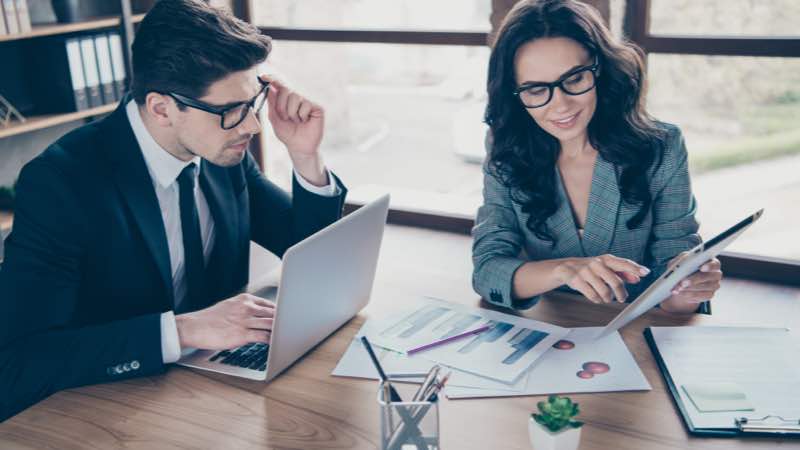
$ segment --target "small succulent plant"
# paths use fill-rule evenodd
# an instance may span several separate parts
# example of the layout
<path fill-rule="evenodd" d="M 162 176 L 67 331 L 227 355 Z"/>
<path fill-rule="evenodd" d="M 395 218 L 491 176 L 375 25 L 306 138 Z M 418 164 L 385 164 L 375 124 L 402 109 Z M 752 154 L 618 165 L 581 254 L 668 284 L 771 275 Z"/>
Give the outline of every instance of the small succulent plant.
<path fill-rule="evenodd" d="M 541 401 L 536 404 L 540 414 L 534 413 L 531 414 L 534 420 L 541 425 L 547 428 L 550 432 L 555 433 L 567 428 L 577 428 L 582 426 L 583 422 L 571 420 L 579 414 L 579 408 L 577 403 L 573 403 L 569 398 L 549 395 L 547 402 Z"/>

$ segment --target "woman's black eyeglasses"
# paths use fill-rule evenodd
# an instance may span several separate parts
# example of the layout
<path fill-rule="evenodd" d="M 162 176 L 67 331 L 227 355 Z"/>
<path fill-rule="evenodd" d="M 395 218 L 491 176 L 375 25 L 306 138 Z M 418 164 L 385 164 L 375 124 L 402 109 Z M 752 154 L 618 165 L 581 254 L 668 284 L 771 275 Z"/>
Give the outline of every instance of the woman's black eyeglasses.
<path fill-rule="evenodd" d="M 180 104 L 220 116 L 220 125 L 222 129 L 227 130 L 233 129 L 243 122 L 247 117 L 251 110 L 255 112 L 257 117 L 266 102 L 267 94 L 270 83 L 258 78 L 261 88 L 256 96 L 254 96 L 251 100 L 226 106 L 216 106 L 179 94 L 171 92 L 165 94 L 171 97 Z"/>
<path fill-rule="evenodd" d="M 580 95 L 589 91 L 595 87 L 599 64 L 596 58 L 592 65 L 579 67 L 565 74 L 555 81 L 550 83 L 528 83 L 524 84 L 515 90 L 513 94 L 518 97 L 524 106 L 529 109 L 542 107 L 549 103 L 553 96 L 554 90 L 557 86 L 565 93 L 569 95 Z"/>

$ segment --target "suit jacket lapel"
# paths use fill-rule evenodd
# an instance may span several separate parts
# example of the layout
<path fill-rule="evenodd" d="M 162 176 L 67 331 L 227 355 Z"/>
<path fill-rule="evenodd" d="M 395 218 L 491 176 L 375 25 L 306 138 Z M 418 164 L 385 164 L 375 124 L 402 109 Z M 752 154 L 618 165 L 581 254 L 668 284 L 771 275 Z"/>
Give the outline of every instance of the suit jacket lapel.
<path fill-rule="evenodd" d="M 200 175 L 200 185 L 206 198 L 214 222 L 215 232 L 215 241 L 206 271 L 207 277 L 214 282 L 208 284 L 211 297 L 227 294 L 224 290 L 230 288 L 230 278 L 233 274 L 234 266 L 238 261 L 236 257 L 236 244 L 238 240 L 238 226 L 239 214 L 236 210 L 236 200 L 232 185 L 226 169 L 209 163 L 203 159 Z M 212 302 L 219 298 L 211 298 Z"/>
<path fill-rule="evenodd" d="M 554 167 L 558 207 L 557 211 L 546 220 L 549 231 L 557 238 L 556 246 L 553 253 L 562 257 L 571 256 L 585 256 L 584 250 L 581 244 L 574 221 L 570 203 L 567 195 L 558 169 Z"/>
<path fill-rule="evenodd" d="M 598 255 L 607 253 L 611 245 L 615 233 L 619 207 L 621 199 L 616 168 L 613 164 L 605 160 L 598 154 L 593 176 L 583 240 L 583 247 L 588 255 Z"/>
<path fill-rule="evenodd" d="M 104 121 L 103 126 L 107 127 L 105 147 L 112 162 L 114 179 L 131 212 L 133 218 L 140 230 L 146 245 L 153 257 L 164 284 L 164 288 L 169 304 L 164 306 L 171 308 L 174 303 L 174 296 L 168 245 L 162 216 L 154 188 L 144 158 L 128 121 L 125 106 L 130 98 L 128 95 L 121 103 L 119 107 Z"/>

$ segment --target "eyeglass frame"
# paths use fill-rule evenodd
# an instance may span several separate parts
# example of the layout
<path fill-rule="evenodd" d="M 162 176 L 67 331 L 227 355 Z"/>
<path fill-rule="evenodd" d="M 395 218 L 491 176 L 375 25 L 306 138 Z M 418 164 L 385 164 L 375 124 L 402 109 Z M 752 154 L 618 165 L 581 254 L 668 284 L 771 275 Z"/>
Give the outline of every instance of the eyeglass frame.
<path fill-rule="evenodd" d="M 224 130 L 230 130 L 235 128 L 241 124 L 247 117 L 251 110 L 258 114 L 266 102 L 266 98 L 257 111 L 254 109 L 255 103 L 261 94 L 268 95 L 264 92 L 267 91 L 270 85 L 270 81 L 265 81 L 259 77 L 257 78 L 262 87 L 257 94 L 250 100 L 222 107 L 209 104 L 199 100 L 173 92 L 162 93 L 162 95 L 167 95 L 171 97 L 179 104 L 220 116 L 220 127 Z M 248 106 L 247 112 L 243 114 L 236 123 L 229 127 L 224 127 L 224 118 L 227 113 L 244 105 Z"/>
<path fill-rule="evenodd" d="M 526 83 L 514 90 L 513 95 L 517 97 L 522 105 L 527 109 L 536 109 L 547 105 L 552 100 L 554 93 L 556 87 L 560 88 L 562 92 L 568 95 L 575 96 L 584 94 L 595 88 L 597 84 L 599 65 L 599 61 L 596 57 L 593 64 L 576 68 L 559 77 L 556 81 L 548 83 L 542 82 Z M 583 71 L 588 71 L 592 73 L 593 78 L 593 82 L 592 86 L 581 92 L 577 93 L 570 92 L 563 86 L 563 82 L 569 78 Z M 536 106 L 529 106 L 525 104 L 520 96 L 521 92 L 534 87 L 548 87 L 548 98 L 543 104 Z"/>

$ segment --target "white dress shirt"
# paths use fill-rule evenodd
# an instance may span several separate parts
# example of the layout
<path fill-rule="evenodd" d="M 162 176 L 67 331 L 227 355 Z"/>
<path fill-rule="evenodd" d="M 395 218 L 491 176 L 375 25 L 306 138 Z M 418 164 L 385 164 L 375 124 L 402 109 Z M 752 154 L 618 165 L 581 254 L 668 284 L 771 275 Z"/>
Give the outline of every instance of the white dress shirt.
<path fill-rule="evenodd" d="M 178 177 L 185 167 L 194 162 L 198 168 L 194 176 L 199 177 L 201 158 L 196 157 L 189 161 L 179 160 L 161 147 L 145 127 L 136 103 L 132 99 L 126 106 L 126 113 L 136 139 L 141 150 L 157 196 L 168 243 L 173 291 L 176 308 L 184 299 L 187 292 L 185 277 L 183 240 L 180 212 Z M 215 226 L 205 195 L 196 181 L 194 195 L 199 219 L 204 260 L 207 264 L 215 239 Z M 161 341 L 162 357 L 165 364 L 177 361 L 180 357 L 181 351 L 174 312 L 170 311 L 161 314 Z M 295 177 L 302 188 L 317 195 L 328 196 L 338 195 L 339 189 L 333 181 L 332 174 L 328 171 L 329 185 L 322 187 L 314 186 L 295 172 Z"/>

